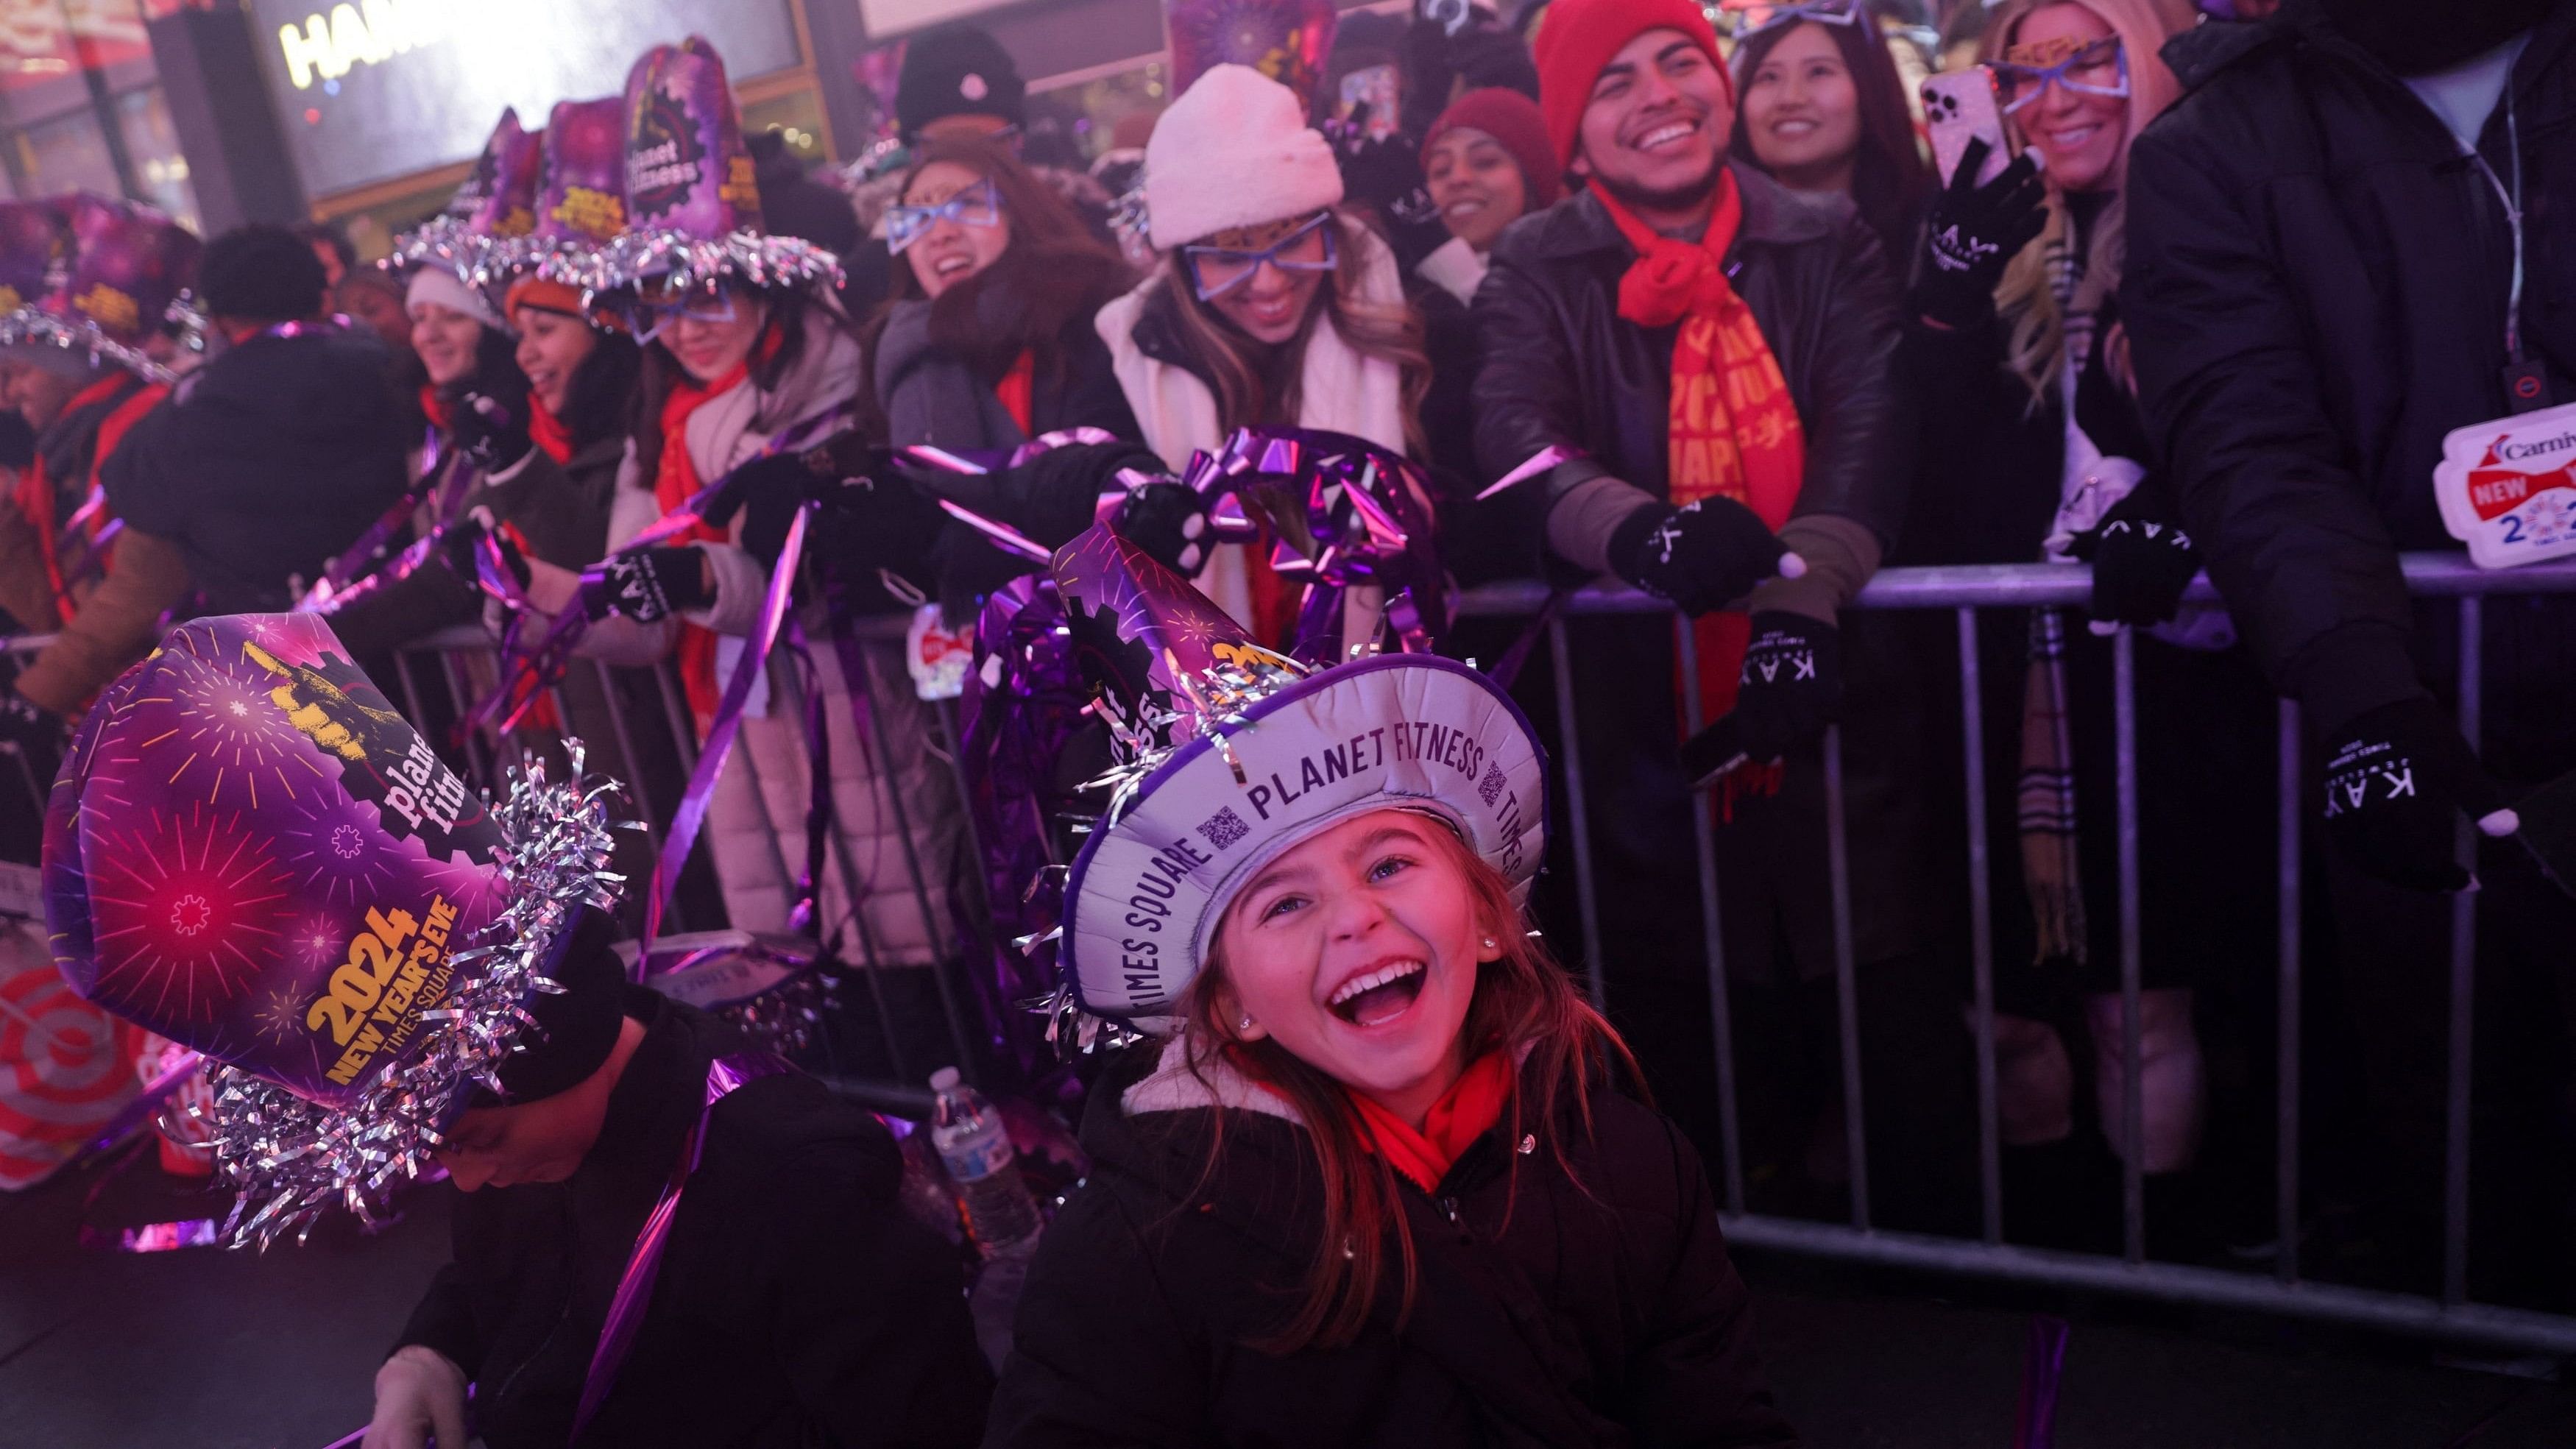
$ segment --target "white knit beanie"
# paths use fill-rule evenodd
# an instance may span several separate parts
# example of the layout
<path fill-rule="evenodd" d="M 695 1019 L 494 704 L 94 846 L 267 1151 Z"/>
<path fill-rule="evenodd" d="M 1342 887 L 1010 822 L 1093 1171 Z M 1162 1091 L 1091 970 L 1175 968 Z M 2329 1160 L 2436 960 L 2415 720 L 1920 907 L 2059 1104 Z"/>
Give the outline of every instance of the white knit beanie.
<path fill-rule="evenodd" d="M 1202 240 L 1217 231 L 1278 221 L 1338 204 L 1345 195 L 1338 165 L 1326 139 L 1308 125 L 1293 91 L 1248 67 L 1228 63 L 1209 68 L 1159 117 L 1146 148 L 1145 189 L 1152 241 L 1159 251 Z"/>
<path fill-rule="evenodd" d="M 421 265 L 412 271 L 407 285 L 405 307 L 426 301 L 472 317 L 487 327 L 508 334 L 515 332 L 483 290 L 465 282 L 454 273 L 436 265 Z"/>

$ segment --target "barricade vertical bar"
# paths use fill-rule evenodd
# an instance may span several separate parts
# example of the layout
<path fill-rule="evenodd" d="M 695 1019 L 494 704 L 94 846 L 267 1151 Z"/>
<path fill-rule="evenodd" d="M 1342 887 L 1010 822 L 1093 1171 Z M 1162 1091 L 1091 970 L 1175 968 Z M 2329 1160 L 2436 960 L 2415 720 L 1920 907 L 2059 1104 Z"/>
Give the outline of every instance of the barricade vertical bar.
<path fill-rule="evenodd" d="M 1847 831 L 1845 818 L 1842 740 L 1839 724 L 1827 727 L 1823 739 L 1829 879 L 1832 910 L 1838 1018 L 1852 1227 L 1866 1233 L 1871 1225 L 1854 943 L 1851 916 Z"/>
<path fill-rule="evenodd" d="M 479 783 L 498 790 L 501 783 L 484 748 L 480 729 L 460 727 L 455 731 L 461 738 L 468 762 Z M 455 656 L 443 648 L 437 654 L 442 677 L 447 687 L 453 709 L 451 717 L 462 726 L 472 708 L 472 702 L 461 678 Z"/>
<path fill-rule="evenodd" d="M 666 662 L 651 667 L 684 772 L 694 770 L 699 754 L 699 745 L 695 718 L 674 678 L 673 667 Z"/>
<path fill-rule="evenodd" d="M 1982 706 L 1981 663 L 1976 609 L 1964 606 L 1957 610 L 1967 811 L 1968 854 L 1982 1230 L 1986 1243 L 2002 1242 L 2002 1210 L 1999 1108 L 1995 1035 L 1992 910 Z"/>
<path fill-rule="evenodd" d="M 2132 1263 L 2145 1261 L 2143 1162 L 2145 1152 L 2142 1077 L 2142 971 L 2139 816 L 2135 709 L 2134 630 L 2123 626 L 2114 637 L 2114 695 L 2116 751 L 2120 980 L 2124 1062 L 2122 1118 L 2127 1150 L 2123 1155 L 2122 1186 L 2124 1255 Z"/>
<path fill-rule="evenodd" d="M 863 971 L 890 1068 L 898 1080 L 911 1084 L 915 1079 L 906 1062 L 879 973 L 883 967 L 864 908 L 865 901 L 856 872 L 854 851 L 836 811 L 827 835 L 826 854 L 841 881 L 845 901 L 865 959 Z M 790 668 L 775 676 L 783 681 L 782 698 L 805 743 L 808 761 L 821 760 L 810 732 L 803 687 L 795 669 Z M 814 928 L 818 940 L 827 939 L 830 914 L 821 881 L 817 881 Z"/>
<path fill-rule="evenodd" d="M 1728 1211 L 1740 1213 L 1746 1209 L 1731 1025 L 1731 1004 L 1725 963 L 1709 797 L 1702 791 L 1693 791 L 1691 807 L 1711 1008 L 1720 1116 L 1723 1188 Z M 1705 725 L 1701 694 L 1701 665 L 1692 621 L 1678 615 L 1674 617 L 1677 656 L 1681 667 L 1684 721 L 1687 734 L 1695 734 Z"/>
<path fill-rule="evenodd" d="M 625 714 L 618 682 L 607 663 L 592 659 L 592 668 L 608 714 L 613 738 L 618 747 L 623 765 L 623 776 L 620 781 L 630 794 L 648 840 L 658 855 L 663 839 L 662 827 L 657 821 L 656 806 L 644 784 L 633 733 Z"/>
<path fill-rule="evenodd" d="M 2302 1000 L 2301 719 L 2296 701 L 2285 698 L 2279 704 L 2278 756 L 2279 840 L 2278 940 L 2276 1194 L 2276 1277 L 2286 1286 L 2300 1281 L 2302 1121 Z"/>
<path fill-rule="evenodd" d="M 976 1056 L 950 977 L 953 958 L 947 945 L 947 933 L 930 898 L 925 877 L 912 837 L 908 810 L 903 803 L 896 762 L 884 729 L 871 728 L 864 731 L 873 740 L 905 865 L 928 932 L 934 956 L 930 969 L 960 1067 L 970 1083 L 974 1081 Z M 886 697 L 876 656 L 863 645 L 858 651 L 867 678 L 847 683 L 853 691 L 864 690 L 869 704 L 869 721 L 873 724 L 881 712 L 881 701 Z"/>
<path fill-rule="evenodd" d="M 2475 891 L 2461 891 L 2452 896 L 2449 987 L 2449 1036 L 2444 1177 L 2443 1290 L 2445 1303 L 2460 1304 L 2467 1299 L 2467 1241 L 2469 1222 L 2469 1170 L 2471 1153 L 2474 979 L 2476 942 Z M 2459 599 L 2458 634 L 2458 725 L 2472 751 L 2480 746 L 2482 729 L 2482 599 L 2472 594 Z M 2463 864 L 2474 872 L 2478 837 L 2474 826 L 2463 819 L 2457 827 L 2458 850 Z"/>
<path fill-rule="evenodd" d="M 986 859 L 962 757 L 962 731 L 956 717 L 959 707 L 954 697 L 928 702 L 940 734 L 940 752 L 944 753 L 955 788 L 971 868 L 965 872 L 969 882 L 969 894 L 981 932 L 987 939 L 980 944 L 983 949 L 995 949 L 999 944 L 991 940 L 994 918 L 986 872 Z"/>
<path fill-rule="evenodd" d="M 1590 996 L 1596 1009 L 1606 1009 L 1605 973 L 1602 959 L 1595 876 L 1581 766 L 1581 754 L 1574 704 L 1572 671 L 1562 615 L 1549 619 L 1547 633 L 1554 679 L 1560 744 L 1564 757 L 1561 763 L 1575 867 L 1582 946 Z"/>

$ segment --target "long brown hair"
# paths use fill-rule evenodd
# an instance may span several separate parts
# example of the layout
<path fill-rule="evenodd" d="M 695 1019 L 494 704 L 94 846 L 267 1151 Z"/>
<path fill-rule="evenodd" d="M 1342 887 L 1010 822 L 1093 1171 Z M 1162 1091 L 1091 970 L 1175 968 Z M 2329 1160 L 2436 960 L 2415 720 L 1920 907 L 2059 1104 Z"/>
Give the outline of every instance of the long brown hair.
<path fill-rule="evenodd" d="M 1244 1042 L 1218 1001 L 1226 978 L 1222 955 L 1213 944 L 1182 1002 L 1191 1071 L 1205 1082 L 1204 1070 L 1220 1053 L 1232 1055 L 1289 1102 L 1306 1125 L 1320 1164 L 1321 1226 L 1295 1313 L 1278 1332 L 1252 1345 L 1273 1354 L 1353 1342 L 1369 1316 L 1393 1251 L 1401 1318 L 1410 1313 L 1417 1287 L 1417 1258 L 1392 1169 L 1368 1144 L 1367 1131 L 1343 1086 L 1269 1038 Z M 1590 1094 L 1615 1065 L 1644 1092 L 1634 1059 L 1616 1031 L 1583 996 L 1525 922 L 1503 876 L 1446 827 L 1425 832 L 1463 873 L 1480 921 L 1492 928 L 1502 955 L 1482 965 L 1462 1030 L 1466 1061 L 1498 1049 L 1522 1054 L 1504 1121 L 1510 1141 L 1530 1136 L 1568 1173 L 1563 1123 L 1568 1116 L 1590 1134 Z M 1225 1112 L 1220 1109 L 1201 1180 L 1212 1175 L 1222 1150 Z M 1514 1193 L 1524 1153 L 1510 1156 Z"/>
<path fill-rule="evenodd" d="M 899 200 L 924 168 L 943 161 L 960 166 L 993 183 L 1009 233 L 1009 247 L 987 267 L 947 289 L 931 303 L 930 338 L 935 348 L 965 363 L 986 385 L 999 381 L 1024 351 L 1033 353 L 1036 376 L 1061 380 L 1073 365 L 1063 339 L 1071 323 L 1083 322 L 1135 283 L 1133 272 L 1115 249 L 1087 226 L 1069 201 L 1000 142 L 985 136 L 955 135 L 924 138 L 895 195 Z M 896 261 L 887 299 L 870 317 L 861 337 L 870 359 L 868 375 L 874 378 L 877 344 L 896 307 L 927 296 L 911 268 Z"/>
<path fill-rule="evenodd" d="M 1751 144 L 1744 113 L 1752 77 L 1775 48 L 1801 25 L 1813 25 L 1832 40 L 1852 79 L 1860 128 L 1850 196 L 1864 221 L 1879 237 L 1892 265 L 1901 266 L 1913 247 L 1913 231 L 1932 188 L 1933 174 L 1918 145 L 1904 87 L 1872 7 L 1859 5 L 1855 22 L 1847 25 L 1800 21 L 1759 32 L 1738 48 L 1735 61 L 1737 111 L 1734 135 L 1747 138 L 1736 152 L 1749 165 L 1770 174 Z"/>
<path fill-rule="evenodd" d="M 1408 303 L 1373 301 L 1365 295 L 1370 261 L 1387 246 L 1359 215 L 1337 208 L 1332 212 L 1339 235 L 1331 288 L 1319 290 L 1324 305 L 1311 307 L 1294 338 L 1274 349 L 1257 342 L 1197 296 L 1187 269 L 1176 255 L 1165 259 L 1155 276 L 1147 311 L 1166 320 L 1215 393 L 1221 433 L 1242 427 L 1296 422 L 1300 410 L 1305 352 L 1318 321 L 1327 318 L 1353 352 L 1393 363 L 1398 370 L 1406 446 L 1417 457 L 1426 451 L 1418 414 L 1431 379 L 1421 317 Z"/>

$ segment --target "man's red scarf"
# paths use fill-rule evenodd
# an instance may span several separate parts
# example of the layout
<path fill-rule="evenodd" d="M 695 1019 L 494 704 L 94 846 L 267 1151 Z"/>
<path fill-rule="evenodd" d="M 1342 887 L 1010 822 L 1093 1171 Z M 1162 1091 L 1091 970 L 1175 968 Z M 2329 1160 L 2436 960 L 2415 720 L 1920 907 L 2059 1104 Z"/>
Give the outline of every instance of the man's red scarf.
<path fill-rule="evenodd" d="M 1748 306 L 1729 284 L 1722 262 L 1742 222 L 1742 200 L 1732 172 L 1721 167 L 1715 207 L 1701 242 L 1659 236 L 1599 186 L 1593 193 L 1639 256 L 1621 279 L 1617 311 L 1624 320 L 1649 329 L 1680 324 L 1672 359 L 1668 430 L 1669 498 L 1678 506 L 1716 495 L 1746 504 L 1774 531 L 1787 521 L 1800 494 L 1804 462 L 1803 429 L 1777 360 Z M 1733 708 L 1750 622 L 1743 613 L 1719 613 L 1696 620 L 1705 718 L 1715 719 Z"/>

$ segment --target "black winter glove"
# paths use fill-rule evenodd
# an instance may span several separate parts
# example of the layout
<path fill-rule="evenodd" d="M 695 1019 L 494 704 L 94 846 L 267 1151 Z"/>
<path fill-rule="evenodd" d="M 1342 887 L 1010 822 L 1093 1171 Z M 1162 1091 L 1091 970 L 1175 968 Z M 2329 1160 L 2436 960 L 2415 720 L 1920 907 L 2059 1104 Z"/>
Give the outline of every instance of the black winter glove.
<path fill-rule="evenodd" d="M 2468 885 L 2471 878 L 2458 859 L 2454 835 L 2459 814 L 2466 812 L 2491 834 L 2509 834 L 2518 824 L 2452 718 L 2430 699 L 2416 698 L 2370 710 L 2327 740 L 2322 769 L 2327 833 L 2358 867 L 2380 880 L 2424 891 L 2455 891 Z"/>
<path fill-rule="evenodd" d="M 1156 561 L 1186 577 L 1195 577 L 1207 559 L 1204 537 L 1208 526 L 1206 503 L 1194 489 L 1160 477 L 1128 492 L 1111 519 L 1110 529 L 1139 546 Z"/>
<path fill-rule="evenodd" d="M 2072 554 L 2093 566 L 2093 632 L 2108 634 L 2121 625 L 2147 627 L 2171 621 L 2177 612 L 2182 593 L 2201 568 L 2197 549 L 2184 529 L 2141 487 L 2113 507 L 2096 530 L 2074 536 Z"/>
<path fill-rule="evenodd" d="M 0 688 L 0 769 L 14 769 L 8 762 L 11 756 L 23 761 L 40 803 L 60 766 L 62 755 L 69 742 L 69 728 L 61 718 L 8 689 Z"/>
<path fill-rule="evenodd" d="M 469 517 L 457 520 L 441 531 L 436 546 L 443 562 L 455 575 L 469 584 L 478 584 L 481 577 L 481 559 L 488 552 L 495 553 L 522 590 L 527 586 L 531 575 L 526 562 L 507 529 L 486 527 L 479 519 Z"/>
<path fill-rule="evenodd" d="M 1809 742 L 1838 720 L 1842 694 L 1838 628 L 1797 613 L 1764 610 L 1751 616 L 1751 635 L 1741 669 L 1735 714 L 1739 722 L 1738 741 L 1751 760 L 1774 760 Z"/>
<path fill-rule="evenodd" d="M 2017 157 L 1990 182 L 1979 188 L 1974 180 L 1990 149 L 1982 139 L 1971 139 L 1948 186 L 1937 196 L 1929 218 L 1924 249 L 1910 301 L 1916 315 L 1957 331 L 1980 325 L 1992 312 L 1994 291 L 2007 264 L 2045 228 L 2047 190 L 2029 153 Z"/>
<path fill-rule="evenodd" d="M 582 599 L 593 622 L 614 614 L 641 624 L 653 623 L 683 611 L 707 606 L 713 597 L 703 550 L 694 545 L 651 547 L 635 553 L 612 555 L 585 572 Z"/>
<path fill-rule="evenodd" d="M 513 365 L 496 378 L 479 374 L 469 379 L 450 408 L 449 427 L 454 446 L 487 474 L 504 472 L 524 459 L 533 447 L 530 430 L 531 394 L 528 382 Z"/>
<path fill-rule="evenodd" d="M 1607 556 L 1620 578 L 1696 617 L 1744 596 L 1755 585 L 1779 572 L 1803 573 L 1803 563 L 1783 566 L 1788 551 L 1749 508 L 1730 499 L 1713 496 L 1676 509 L 1641 507 L 1612 532 Z"/>
<path fill-rule="evenodd" d="M 1401 274 L 1410 274 L 1415 266 L 1452 238 L 1429 194 L 1417 148 L 1400 137 L 1369 138 L 1365 132 L 1368 110 L 1364 104 L 1353 111 L 1337 150 L 1346 198 L 1370 205 L 1379 217 L 1393 248 Z"/>

